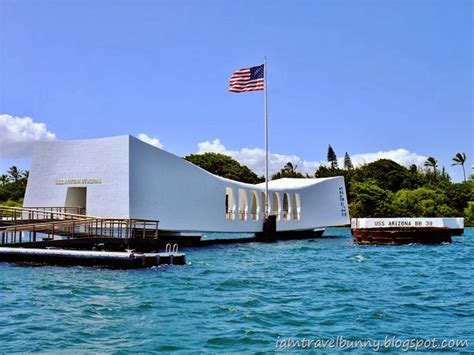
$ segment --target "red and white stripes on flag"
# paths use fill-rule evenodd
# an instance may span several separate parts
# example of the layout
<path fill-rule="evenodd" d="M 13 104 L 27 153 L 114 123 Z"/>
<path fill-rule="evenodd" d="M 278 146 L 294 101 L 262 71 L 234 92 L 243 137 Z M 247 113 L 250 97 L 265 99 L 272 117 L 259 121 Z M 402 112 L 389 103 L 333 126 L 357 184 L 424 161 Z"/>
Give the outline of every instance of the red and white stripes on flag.
<path fill-rule="evenodd" d="M 237 93 L 244 92 L 256 91 L 260 91 L 264 90 L 264 65 L 248 68 L 243 68 L 233 73 L 230 79 L 229 91 Z"/>

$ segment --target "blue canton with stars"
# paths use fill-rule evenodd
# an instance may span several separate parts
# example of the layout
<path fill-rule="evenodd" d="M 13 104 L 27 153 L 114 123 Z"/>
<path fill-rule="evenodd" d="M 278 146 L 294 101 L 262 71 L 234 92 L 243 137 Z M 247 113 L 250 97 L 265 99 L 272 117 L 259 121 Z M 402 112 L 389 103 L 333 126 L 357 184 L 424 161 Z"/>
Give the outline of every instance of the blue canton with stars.
<path fill-rule="evenodd" d="M 262 64 L 262 65 L 250 68 L 250 80 L 259 79 L 263 79 L 264 77 L 264 64 Z"/>

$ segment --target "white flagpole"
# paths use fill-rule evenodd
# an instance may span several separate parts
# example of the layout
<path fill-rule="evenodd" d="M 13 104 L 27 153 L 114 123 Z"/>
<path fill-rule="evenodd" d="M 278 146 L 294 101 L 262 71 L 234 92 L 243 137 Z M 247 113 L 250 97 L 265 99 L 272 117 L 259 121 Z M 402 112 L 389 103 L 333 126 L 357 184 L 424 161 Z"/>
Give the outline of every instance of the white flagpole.
<path fill-rule="evenodd" d="M 265 143 L 265 193 L 266 197 L 265 206 L 265 214 L 268 218 L 269 210 L 269 204 L 268 183 L 268 178 L 269 180 L 268 171 L 268 155 L 269 157 L 268 148 L 268 119 L 267 96 L 267 66 L 266 55 L 264 58 L 264 111 Z"/>

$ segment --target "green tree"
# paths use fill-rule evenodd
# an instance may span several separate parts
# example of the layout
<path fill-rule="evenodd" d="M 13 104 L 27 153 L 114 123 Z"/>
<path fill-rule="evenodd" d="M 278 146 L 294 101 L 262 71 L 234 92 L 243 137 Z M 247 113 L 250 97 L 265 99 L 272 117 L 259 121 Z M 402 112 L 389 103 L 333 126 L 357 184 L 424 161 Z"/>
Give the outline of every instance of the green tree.
<path fill-rule="evenodd" d="M 306 177 L 302 174 L 296 171 L 298 165 L 294 165 L 290 162 L 289 162 L 285 164 L 285 165 L 281 170 L 273 175 L 272 176 L 272 180 L 283 178 L 303 178 Z"/>
<path fill-rule="evenodd" d="M 3 202 L 0 201 L 0 204 L 4 206 L 13 207 L 22 207 L 23 205 L 23 198 L 21 198 L 17 200 L 10 200 L 10 199 Z"/>
<path fill-rule="evenodd" d="M 342 169 L 329 167 L 324 165 L 320 165 L 315 172 L 314 176 L 317 178 L 324 178 L 329 177 L 342 176 L 344 175 L 344 171 Z"/>
<path fill-rule="evenodd" d="M 436 173 L 437 169 L 437 161 L 434 157 L 430 157 L 425 161 L 424 166 L 430 168 L 428 167 L 432 167 L 433 169 L 433 173 L 437 174 Z"/>
<path fill-rule="evenodd" d="M 401 217 L 454 217 L 457 215 L 455 209 L 449 206 L 449 201 L 446 196 L 446 195 L 434 189 L 426 187 L 423 187 L 413 190 L 404 189 L 399 191 L 394 195 L 393 202 L 393 207 Z"/>
<path fill-rule="evenodd" d="M 353 166 L 351 158 L 347 152 L 345 152 L 344 161 L 344 169 L 347 170 L 352 170 L 353 168 Z"/>
<path fill-rule="evenodd" d="M 17 183 L 20 179 L 22 176 L 23 172 L 15 166 L 11 166 L 13 167 L 10 167 L 7 173 L 8 173 L 13 180 L 14 183 Z"/>
<path fill-rule="evenodd" d="M 332 169 L 336 169 L 338 168 L 337 157 L 335 152 L 331 146 L 330 144 L 328 147 L 327 158 L 328 162 L 329 162 Z"/>
<path fill-rule="evenodd" d="M 413 164 L 408 168 L 408 172 L 405 178 L 405 180 L 403 184 L 404 188 L 414 189 L 420 187 L 424 184 L 425 179 L 424 178 L 423 172 L 421 168 L 414 164 Z"/>
<path fill-rule="evenodd" d="M 217 153 L 205 153 L 203 154 L 193 154 L 185 157 L 186 160 L 213 174 L 226 178 L 242 182 L 254 184 L 262 182 L 262 178 L 257 176 L 254 172 L 247 167 L 240 164 L 235 160 L 229 156 Z"/>
<path fill-rule="evenodd" d="M 468 201 L 474 201 L 474 182 L 469 181 L 464 183 L 448 183 L 441 185 L 437 187 L 438 192 L 445 195 L 447 199 L 449 206 L 456 210 L 456 216 L 462 216 L 464 210 L 468 205 Z"/>
<path fill-rule="evenodd" d="M 474 201 L 469 201 L 467 206 L 464 210 L 464 222 L 465 226 L 474 226 Z"/>
<path fill-rule="evenodd" d="M 290 174 L 292 174 L 296 172 L 297 165 L 292 166 L 294 165 L 290 162 L 287 162 L 284 167 L 283 170 Z"/>
<path fill-rule="evenodd" d="M 0 184 L 3 186 L 10 182 L 10 177 L 8 175 L 4 174 L 3 173 L 0 177 Z"/>
<path fill-rule="evenodd" d="M 446 171 L 445 167 L 443 165 L 441 172 L 441 179 L 447 182 L 450 182 L 450 178 L 451 179 L 449 175 Z"/>
<path fill-rule="evenodd" d="M 27 170 L 23 171 L 19 169 L 15 166 L 9 168 L 6 174 L 2 174 L 0 178 L 0 202 L 4 204 L 9 201 L 11 201 L 8 203 L 17 205 L 21 203 L 21 200 L 24 196 L 27 184 L 29 173 Z"/>
<path fill-rule="evenodd" d="M 436 184 L 438 181 L 438 169 L 437 171 L 438 164 L 437 160 L 433 157 L 429 157 L 425 162 L 424 165 L 427 169 L 425 173 L 425 179 L 428 184 Z M 429 169 L 432 168 L 432 170 Z"/>
<path fill-rule="evenodd" d="M 355 171 L 354 172 L 354 180 L 362 182 L 370 179 L 374 180 L 375 184 L 384 189 L 394 192 L 404 188 L 413 188 L 412 184 L 418 183 L 413 178 L 413 174 L 405 167 L 389 159 L 380 159 L 369 164 L 362 166 Z"/>
<path fill-rule="evenodd" d="M 455 157 L 453 159 L 454 163 L 452 163 L 452 166 L 457 165 L 461 165 L 463 169 L 464 182 L 465 181 L 466 183 L 466 176 L 464 164 L 465 164 L 467 158 L 465 153 L 457 153 Z"/>
<path fill-rule="evenodd" d="M 376 185 L 375 181 L 360 182 L 356 182 L 352 184 L 352 188 L 350 194 L 350 201 L 349 205 L 350 215 L 355 218 L 368 217 L 392 217 L 396 213 L 391 206 L 391 202 L 393 195 L 391 191 L 383 189 Z"/>

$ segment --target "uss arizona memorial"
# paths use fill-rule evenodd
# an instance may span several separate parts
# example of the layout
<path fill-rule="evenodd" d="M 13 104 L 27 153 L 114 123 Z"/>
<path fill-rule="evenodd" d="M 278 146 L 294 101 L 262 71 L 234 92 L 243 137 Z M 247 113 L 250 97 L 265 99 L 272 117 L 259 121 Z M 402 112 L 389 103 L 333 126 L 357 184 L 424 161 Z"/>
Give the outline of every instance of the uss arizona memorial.
<path fill-rule="evenodd" d="M 114 217 L 159 220 L 161 230 L 180 232 L 262 232 L 265 215 L 265 184 L 246 184 L 216 176 L 179 157 L 141 141 L 130 135 L 87 140 L 38 142 L 35 148 L 23 207 L 47 206 L 52 207 L 81 207 L 87 215 L 102 217 Z M 276 231 L 309 230 L 323 227 L 350 224 L 343 177 L 318 179 L 282 179 L 269 181 L 269 214 L 276 215 Z"/>

